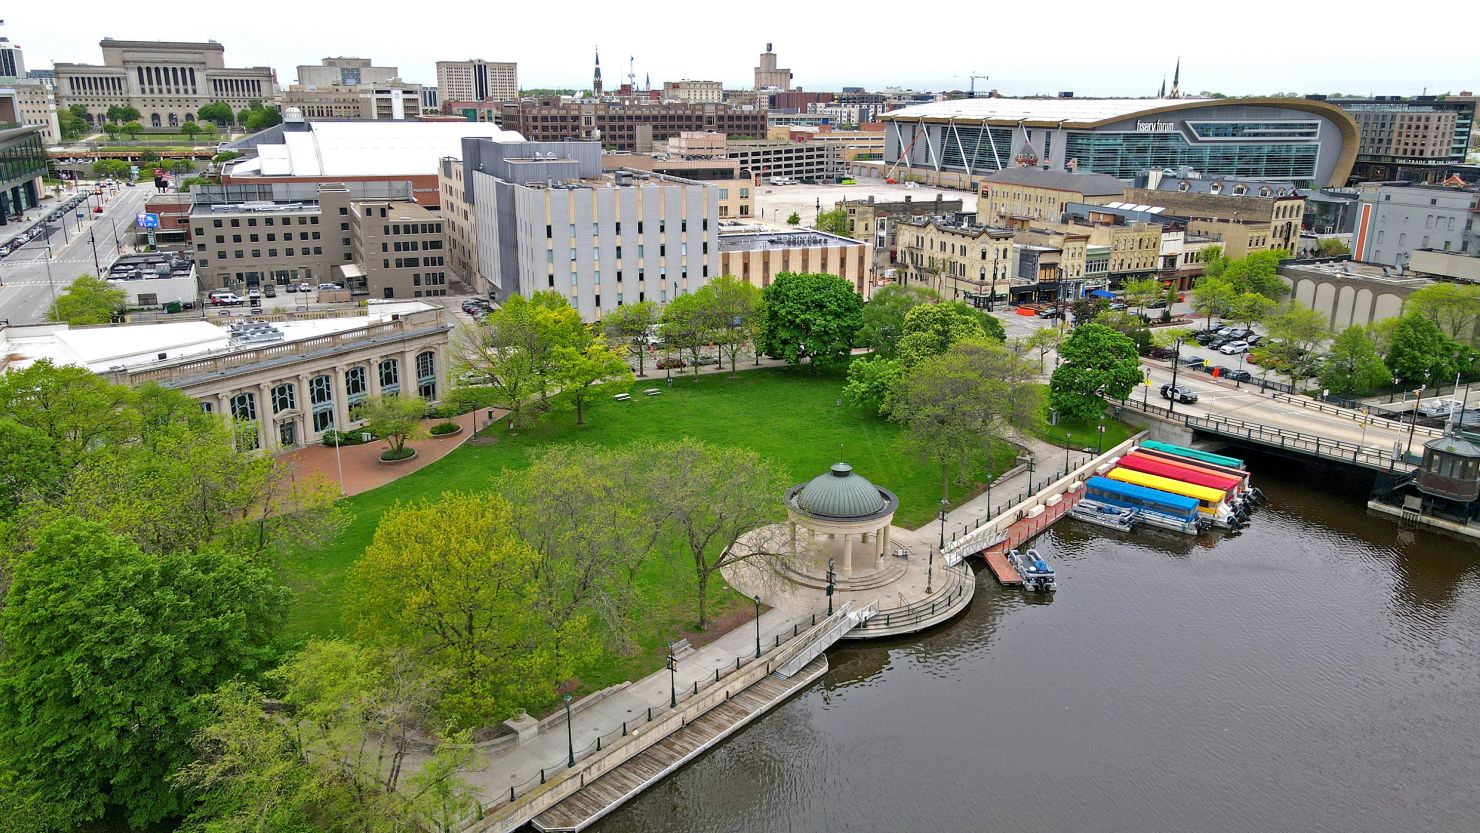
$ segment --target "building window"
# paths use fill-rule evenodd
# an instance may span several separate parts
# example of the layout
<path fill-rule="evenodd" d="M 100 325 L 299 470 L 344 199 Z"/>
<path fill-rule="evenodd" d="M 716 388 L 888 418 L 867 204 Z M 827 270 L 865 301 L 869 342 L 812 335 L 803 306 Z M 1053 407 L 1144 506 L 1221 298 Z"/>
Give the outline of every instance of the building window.
<path fill-rule="evenodd" d="M 273 412 L 278 413 L 295 408 L 296 406 L 294 385 L 290 383 L 284 383 L 273 388 L 272 395 Z"/>
<path fill-rule="evenodd" d="M 418 383 L 418 395 L 422 398 L 429 401 L 436 399 L 435 355 L 431 350 L 416 355 L 416 367 Z"/>
<path fill-rule="evenodd" d="M 382 392 L 387 394 L 399 392 L 399 384 L 398 361 L 393 358 L 382 360 L 379 364 L 379 380 Z"/>
<path fill-rule="evenodd" d="M 238 421 L 252 421 L 257 419 L 257 413 L 254 395 L 248 391 L 234 395 L 230 401 L 232 418 Z"/>

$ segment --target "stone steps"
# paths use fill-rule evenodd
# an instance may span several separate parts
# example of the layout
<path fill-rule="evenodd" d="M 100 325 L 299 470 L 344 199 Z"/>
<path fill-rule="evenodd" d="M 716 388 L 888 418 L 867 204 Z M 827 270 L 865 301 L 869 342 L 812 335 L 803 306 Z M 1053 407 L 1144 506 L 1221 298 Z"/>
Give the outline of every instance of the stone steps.
<path fill-rule="evenodd" d="M 835 589 L 839 591 L 858 591 L 878 588 L 892 583 L 904 575 L 907 569 L 905 560 L 897 557 L 885 556 L 878 571 L 854 578 L 838 577 L 835 581 Z M 801 572 L 789 566 L 783 566 L 782 570 L 786 578 L 799 585 L 816 589 L 825 589 L 827 585 L 826 577 Z"/>

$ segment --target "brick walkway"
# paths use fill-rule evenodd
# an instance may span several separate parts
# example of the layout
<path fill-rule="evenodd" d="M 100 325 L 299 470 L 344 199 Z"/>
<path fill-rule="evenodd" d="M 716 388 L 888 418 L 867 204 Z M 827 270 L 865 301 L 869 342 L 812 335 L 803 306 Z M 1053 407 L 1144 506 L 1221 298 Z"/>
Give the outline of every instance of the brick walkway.
<path fill-rule="evenodd" d="M 452 420 L 464 428 L 462 433 L 448 438 L 432 438 L 411 442 L 407 446 L 417 450 L 417 457 L 409 462 L 394 464 L 383 464 L 377 459 L 386 446 L 379 441 L 340 448 L 337 462 L 335 448 L 319 444 L 286 453 L 283 457 L 295 465 L 300 476 L 321 473 L 330 483 L 338 483 L 340 468 L 342 464 L 344 495 L 351 496 L 382 486 L 441 459 L 473 436 L 471 428 L 476 414 L 479 418 L 479 428 L 484 427 L 481 409 L 477 412 L 462 415 Z M 508 412 L 495 408 L 495 421 Z M 422 425 L 429 426 L 444 420 L 425 420 Z"/>

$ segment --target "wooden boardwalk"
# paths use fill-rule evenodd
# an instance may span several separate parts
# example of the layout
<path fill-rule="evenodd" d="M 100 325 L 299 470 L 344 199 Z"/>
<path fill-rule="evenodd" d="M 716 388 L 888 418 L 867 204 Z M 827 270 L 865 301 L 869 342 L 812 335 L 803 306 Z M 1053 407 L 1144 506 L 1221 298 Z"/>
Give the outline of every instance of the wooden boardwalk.
<path fill-rule="evenodd" d="M 794 676 L 786 678 L 773 674 L 740 691 L 668 737 L 635 756 L 534 818 L 531 823 L 535 829 L 548 833 L 583 830 L 691 760 L 697 757 L 821 676 L 827 669 L 827 658 L 821 654 Z"/>
<path fill-rule="evenodd" d="M 981 554 L 997 579 L 1003 586 L 1019 586 L 1023 580 L 1006 556 L 1009 551 L 1020 547 L 1035 536 L 1041 533 L 1063 516 L 1083 496 L 1083 489 L 1062 494 L 1063 499 L 1055 505 L 1044 507 L 1045 511 L 1037 517 L 1025 518 L 1014 523 L 1007 529 L 1005 540 L 994 545 Z"/>

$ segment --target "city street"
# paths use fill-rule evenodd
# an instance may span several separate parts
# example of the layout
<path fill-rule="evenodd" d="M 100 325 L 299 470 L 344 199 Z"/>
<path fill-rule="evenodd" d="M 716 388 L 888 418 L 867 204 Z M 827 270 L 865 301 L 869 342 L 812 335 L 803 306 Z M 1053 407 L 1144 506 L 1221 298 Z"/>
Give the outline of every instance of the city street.
<path fill-rule="evenodd" d="M 103 214 L 92 214 L 85 203 L 77 207 L 85 214 L 79 225 L 74 212 L 49 227 L 51 248 L 50 283 L 48 277 L 47 238 L 38 237 L 0 261 L 0 319 L 8 319 L 13 326 L 45 321 L 53 285 L 57 294 L 63 291 L 79 276 L 105 270 L 118 257 L 120 237 L 124 243 L 131 243 L 135 219 L 155 190 L 151 185 L 142 183 L 132 188 L 123 187 L 106 202 Z M 40 207 L 49 213 L 57 202 L 49 200 Z"/>

